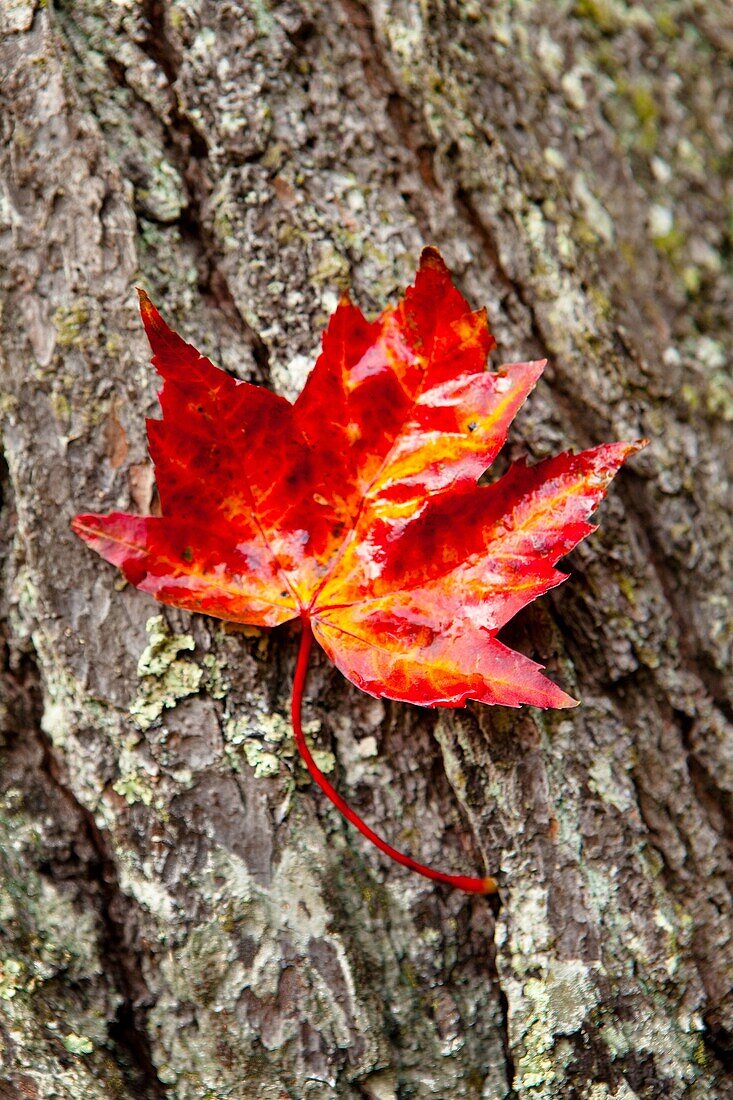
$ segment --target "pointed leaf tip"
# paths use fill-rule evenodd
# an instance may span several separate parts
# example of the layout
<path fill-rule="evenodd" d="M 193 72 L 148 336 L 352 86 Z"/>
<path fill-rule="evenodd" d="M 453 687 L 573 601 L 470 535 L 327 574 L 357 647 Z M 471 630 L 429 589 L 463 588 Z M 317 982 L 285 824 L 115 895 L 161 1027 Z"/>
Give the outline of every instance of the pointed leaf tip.
<path fill-rule="evenodd" d="M 175 352 L 180 355 L 184 349 L 188 347 L 179 335 L 171 329 L 160 314 L 144 289 L 137 287 L 140 313 L 148 340 L 154 355 L 153 361 L 161 374 L 161 357 L 170 356 Z M 194 350 L 194 359 L 199 359 L 199 353 Z"/>
<path fill-rule="evenodd" d="M 144 289 L 140 287 L 136 287 L 139 303 L 139 309 L 143 323 L 151 345 L 153 344 L 153 339 L 155 335 L 162 336 L 169 332 L 168 327 L 162 319 L 158 311 Z"/>
<path fill-rule="evenodd" d="M 443 273 L 448 274 L 446 265 L 439 250 L 434 246 L 430 245 L 423 248 L 420 258 L 419 271 L 427 269 L 432 269 Z"/>
<path fill-rule="evenodd" d="M 139 310 L 144 320 L 145 316 L 156 312 L 155 308 L 146 291 L 140 287 L 135 287 L 138 297 Z"/>

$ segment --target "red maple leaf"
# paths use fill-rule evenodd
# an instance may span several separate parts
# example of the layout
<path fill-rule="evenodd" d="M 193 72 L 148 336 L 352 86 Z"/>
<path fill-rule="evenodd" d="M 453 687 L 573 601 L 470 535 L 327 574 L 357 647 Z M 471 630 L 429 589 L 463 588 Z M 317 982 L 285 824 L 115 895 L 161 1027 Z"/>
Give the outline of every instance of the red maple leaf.
<path fill-rule="evenodd" d="M 546 361 L 510 364 L 493 373 L 485 368 L 493 344 L 484 310 L 473 312 L 454 286 L 437 250 L 425 249 L 413 288 L 371 323 L 345 298 L 330 321 L 316 365 L 294 405 L 267 389 L 230 378 L 168 327 L 142 291 L 141 313 L 163 384 L 159 397 L 164 419 L 148 421 L 148 435 L 163 515 L 78 515 L 72 528 L 132 583 L 164 603 L 238 623 L 272 627 L 300 616 L 303 632 L 293 691 L 292 718 L 297 745 L 314 779 L 345 816 L 392 858 L 427 876 L 475 892 L 496 891 L 495 879 L 446 874 L 422 865 L 388 845 L 353 812 L 317 768 L 302 734 L 300 709 L 312 636 L 349 680 L 370 694 L 430 706 L 462 706 L 467 699 L 510 706 L 569 707 L 575 702 L 540 672 L 542 667 L 498 641 L 497 633 L 520 608 L 566 579 L 554 564 L 595 528 L 588 520 L 620 465 L 644 443 L 608 443 L 575 455 L 567 452 L 530 467 L 519 461 L 491 485 L 476 484 L 502 447 L 512 419 L 541 374 Z"/>

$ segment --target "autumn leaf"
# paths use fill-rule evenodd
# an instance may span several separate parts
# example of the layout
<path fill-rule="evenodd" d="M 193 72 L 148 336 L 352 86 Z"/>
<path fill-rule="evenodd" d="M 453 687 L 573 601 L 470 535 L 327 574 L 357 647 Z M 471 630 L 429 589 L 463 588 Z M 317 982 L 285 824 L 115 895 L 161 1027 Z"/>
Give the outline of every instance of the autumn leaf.
<path fill-rule="evenodd" d="M 496 890 L 495 880 L 438 873 L 395 850 L 364 824 L 318 770 L 302 735 L 300 709 L 312 637 L 350 681 L 371 694 L 428 706 L 462 706 L 467 699 L 509 706 L 568 707 L 576 702 L 543 675 L 541 666 L 501 643 L 496 634 L 521 608 L 567 578 L 555 564 L 595 528 L 588 520 L 620 465 L 644 443 L 608 443 L 575 455 L 567 452 L 530 467 L 519 461 L 491 485 L 476 484 L 502 447 L 512 419 L 541 374 L 546 361 L 514 363 L 488 373 L 485 360 L 494 343 L 484 310 L 473 312 L 454 286 L 437 250 L 424 250 L 415 282 L 401 301 L 370 322 L 345 298 L 324 333 L 321 355 L 294 405 L 267 389 L 230 378 L 168 327 L 142 291 L 140 310 L 163 386 L 159 396 L 163 417 L 146 425 L 163 515 L 78 515 L 72 528 L 134 585 L 164 603 L 239 623 L 271 628 L 300 616 L 303 631 L 292 705 L 296 741 L 313 777 L 346 817 L 391 857 L 429 877 L 479 893 Z"/>

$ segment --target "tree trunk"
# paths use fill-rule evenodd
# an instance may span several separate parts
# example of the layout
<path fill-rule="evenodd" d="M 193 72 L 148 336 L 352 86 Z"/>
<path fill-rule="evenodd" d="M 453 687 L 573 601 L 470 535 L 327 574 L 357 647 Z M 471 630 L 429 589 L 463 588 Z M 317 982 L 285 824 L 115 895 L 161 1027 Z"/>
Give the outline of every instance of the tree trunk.
<path fill-rule="evenodd" d="M 733 18 L 726 0 L 454 2 L 406 0 L 3 0 L 2 340 L 5 473 L 2 524 L 4 667 L 0 783 L 0 1097 L 120 1098 L 581 1099 L 733 1098 L 731 961 L 731 662 L 730 477 L 733 394 L 724 344 L 732 321 Z M 487 304 L 502 361 L 546 357 L 550 366 L 510 435 L 510 457 L 647 435 L 653 443 L 620 474 L 601 510 L 602 528 L 568 559 L 572 580 L 523 614 L 504 636 L 583 703 L 570 713 L 479 707 L 436 713 L 359 694 L 321 656 L 310 675 L 305 717 L 336 783 L 371 824 L 419 858 L 465 873 L 496 872 L 502 887 L 497 901 L 448 891 L 385 861 L 328 806 L 296 758 L 287 715 L 298 633 L 232 631 L 214 620 L 159 608 L 89 552 L 67 527 L 75 511 L 149 510 L 155 495 L 143 420 L 156 412 L 156 384 L 132 289 L 143 284 L 175 328 L 233 374 L 296 394 L 342 286 L 373 311 L 411 281 L 422 243 L 436 242 L 474 307 Z"/>

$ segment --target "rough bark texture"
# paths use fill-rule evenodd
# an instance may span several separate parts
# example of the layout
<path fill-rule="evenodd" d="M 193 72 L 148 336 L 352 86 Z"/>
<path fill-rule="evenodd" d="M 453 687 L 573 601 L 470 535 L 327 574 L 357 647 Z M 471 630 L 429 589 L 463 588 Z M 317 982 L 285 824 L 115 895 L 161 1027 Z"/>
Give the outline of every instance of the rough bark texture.
<path fill-rule="evenodd" d="M 3 416 L 3 719 L 0 758 L 0 1098 L 435 1098 L 632 1100 L 729 1097 L 733 1025 L 730 839 L 732 802 L 730 472 L 733 393 L 725 352 L 731 323 L 733 230 L 733 21 L 727 0 L 511 0 L 373 0 L 3 0 L 0 69 Z M 567 446 L 648 435 L 653 445 L 621 474 L 602 510 L 602 529 L 571 557 L 572 581 L 526 613 L 508 636 L 584 703 L 570 714 L 478 708 L 438 715 L 363 697 L 321 659 L 311 676 L 306 718 L 326 764 L 366 818 L 416 855 L 456 870 L 499 873 L 500 904 L 443 890 L 384 862 L 324 802 L 295 758 L 286 714 L 297 640 L 287 629 L 256 637 L 152 605 L 69 534 L 75 510 L 148 509 L 153 493 L 143 417 L 155 413 L 155 383 L 131 288 L 142 283 L 180 331 L 230 371 L 290 394 L 298 390 L 341 285 L 351 282 L 360 305 L 375 310 L 411 278 L 422 243 L 438 243 L 474 305 L 487 304 L 503 359 L 549 356 L 547 375 L 520 417 L 508 450 L 540 457 Z"/>

